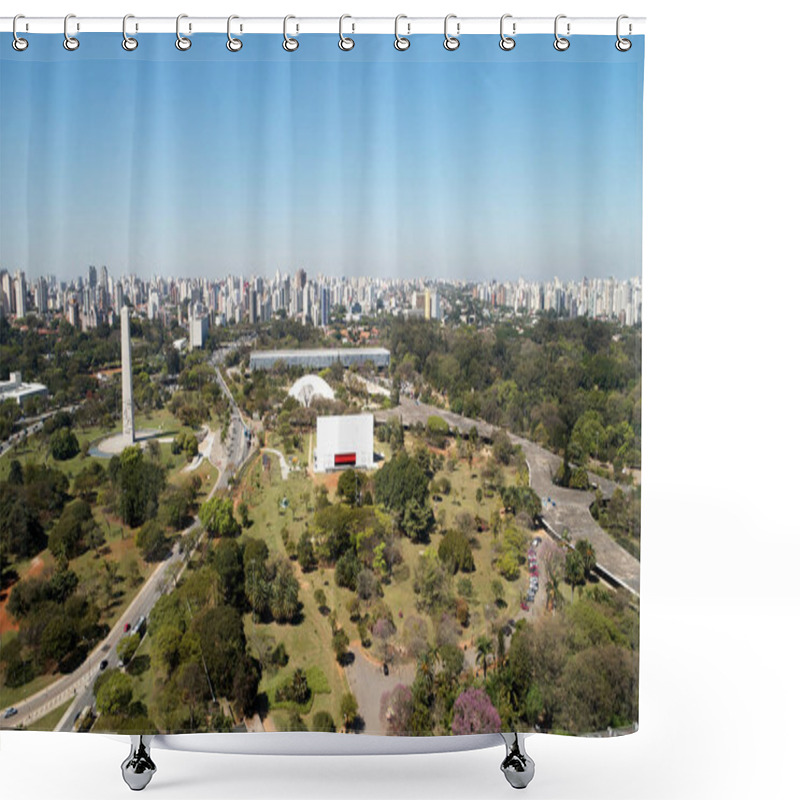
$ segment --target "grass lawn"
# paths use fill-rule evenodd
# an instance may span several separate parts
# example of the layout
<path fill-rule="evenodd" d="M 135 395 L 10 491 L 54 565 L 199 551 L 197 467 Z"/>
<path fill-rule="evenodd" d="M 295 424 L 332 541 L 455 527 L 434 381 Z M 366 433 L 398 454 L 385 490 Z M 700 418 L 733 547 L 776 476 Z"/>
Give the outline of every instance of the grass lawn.
<path fill-rule="evenodd" d="M 333 585 L 333 570 L 318 571 L 304 575 L 295 562 L 296 575 L 300 583 L 300 599 L 303 605 L 303 622 L 298 625 L 254 624 L 251 615 L 245 615 L 245 632 L 255 654 L 254 637 L 268 637 L 276 643 L 283 642 L 289 656 L 289 663 L 274 674 L 263 673 L 260 689 L 274 699 L 274 690 L 299 667 L 307 671 L 316 665 L 330 688 L 330 693 L 315 693 L 311 707 L 305 717 L 308 724 L 316 711 L 328 710 L 339 723 L 339 706 L 342 696 L 349 690 L 343 670 L 336 662 L 331 645 L 331 632 L 329 622 L 319 611 L 313 597 L 315 589 L 322 584 L 322 574 L 331 586 L 325 588 L 326 594 Z M 244 535 L 265 540 L 271 553 L 287 554 L 279 531 L 286 525 L 291 537 L 296 541 L 313 515 L 308 509 L 313 493 L 313 483 L 301 472 L 291 473 L 288 481 L 282 481 L 277 463 L 269 474 L 262 469 L 260 459 L 254 459 L 241 480 L 241 496 L 248 504 L 253 523 Z M 283 510 L 280 504 L 285 497 L 289 507 Z"/>
<path fill-rule="evenodd" d="M 58 723 L 73 701 L 74 700 L 70 699 L 60 706 L 54 709 L 46 715 L 29 726 L 24 730 L 37 731 L 53 731 Z"/>
<path fill-rule="evenodd" d="M 60 674 L 39 675 L 31 681 L 19 687 L 12 688 L 4 686 L 0 687 L 0 708 L 4 709 L 32 695 L 45 688 L 56 680 L 62 676 Z"/>

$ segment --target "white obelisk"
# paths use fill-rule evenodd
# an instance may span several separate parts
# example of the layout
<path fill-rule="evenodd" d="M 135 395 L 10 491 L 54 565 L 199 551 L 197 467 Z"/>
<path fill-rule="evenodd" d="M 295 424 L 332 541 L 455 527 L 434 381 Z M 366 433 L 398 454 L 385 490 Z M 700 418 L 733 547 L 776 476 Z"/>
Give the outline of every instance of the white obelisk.
<path fill-rule="evenodd" d="M 132 371 L 130 329 L 130 311 L 128 306 L 123 306 L 121 310 L 121 337 L 122 359 L 122 404 L 123 438 L 126 445 L 132 445 L 135 440 L 133 392 L 132 383 Z"/>

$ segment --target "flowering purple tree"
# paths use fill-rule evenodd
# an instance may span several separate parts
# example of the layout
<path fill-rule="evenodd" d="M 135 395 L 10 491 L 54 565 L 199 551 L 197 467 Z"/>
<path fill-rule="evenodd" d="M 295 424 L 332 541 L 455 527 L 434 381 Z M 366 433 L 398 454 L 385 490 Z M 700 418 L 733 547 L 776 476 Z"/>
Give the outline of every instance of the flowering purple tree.
<path fill-rule="evenodd" d="M 460 735 L 500 732 L 501 722 L 499 714 L 485 691 L 481 688 L 469 688 L 460 694 L 455 702 L 452 729 L 453 734 Z"/>
<path fill-rule="evenodd" d="M 386 721 L 387 733 L 391 735 L 408 735 L 412 708 L 412 692 L 405 684 L 397 684 L 394 689 L 383 694 L 381 700 L 381 718 Z"/>

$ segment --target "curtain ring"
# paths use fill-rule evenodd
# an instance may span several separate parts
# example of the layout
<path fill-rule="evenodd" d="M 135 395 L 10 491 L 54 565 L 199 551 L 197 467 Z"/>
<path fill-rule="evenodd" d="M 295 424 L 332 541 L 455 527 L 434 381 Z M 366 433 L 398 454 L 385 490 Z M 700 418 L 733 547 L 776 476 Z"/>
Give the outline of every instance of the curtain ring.
<path fill-rule="evenodd" d="M 507 36 L 504 32 L 504 23 L 506 19 L 512 19 L 512 14 L 504 14 L 500 19 L 500 40 L 499 45 L 502 50 L 509 51 L 515 47 L 516 43 L 515 39 L 511 36 Z"/>
<path fill-rule="evenodd" d="M 345 14 L 340 17 L 339 24 L 339 41 L 338 45 L 342 51 L 346 51 L 353 50 L 355 43 L 353 39 L 348 37 L 345 37 L 343 33 L 343 23 L 345 19 L 352 19 L 351 15 Z"/>
<path fill-rule="evenodd" d="M 180 23 L 182 19 L 188 18 L 188 14 L 179 14 L 176 19 L 176 40 L 175 47 L 181 51 L 186 51 L 191 47 L 192 43 L 190 39 L 182 35 L 180 31 Z"/>
<path fill-rule="evenodd" d="M 558 30 L 559 24 L 559 20 L 568 18 L 565 14 L 560 14 L 555 17 L 554 28 L 555 39 L 554 44 L 555 49 L 561 52 L 565 51 L 569 48 L 570 44 L 568 39 L 560 36 Z M 570 32 L 570 24 L 568 21 L 567 26 L 567 36 Z"/>
<path fill-rule="evenodd" d="M 457 36 L 451 36 L 448 31 L 448 23 L 450 19 L 456 19 L 458 15 L 452 14 L 448 14 L 444 20 L 444 39 L 443 46 L 449 51 L 456 51 L 460 45 L 460 42 Z"/>
<path fill-rule="evenodd" d="M 288 15 L 284 18 L 283 29 L 283 34 L 284 40 L 282 44 L 283 48 L 288 52 L 293 52 L 299 48 L 299 39 L 288 36 L 288 20 L 297 18 L 292 15 Z"/>
<path fill-rule="evenodd" d="M 227 49 L 232 52 L 237 52 L 242 49 L 243 43 L 241 39 L 232 36 L 231 31 L 231 21 L 240 18 L 236 15 L 232 15 L 228 17 L 227 26 L 227 36 L 228 40 L 226 44 Z"/>
<path fill-rule="evenodd" d="M 630 39 L 621 37 L 620 32 L 620 24 L 623 19 L 629 19 L 628 15 L 621 15 L 617 18 L 616 25 L 616 36 L 617 40 L 615 44 L 616 49 L 621 52 L 626 52 L 631 49 L 632 43 Z M 629 23 L 629 35 L 632 29 L 631 25 Z"/>
<path fill-rule="evenodd" d="M 121 45 L 126 51 L 134 51 L 138 46 L 138 39 L 127 36 L 127 20 L 135 18 L 133 14 L 128 14 L 123 17 L 122 26 L 122 35 L 123 37 Z"/>
<path fill-rule="evenodd" d="M 75 37 L 70 36 L 68 32 L 68 23 L 70 19 L 76 18 L 76 14 L 66 14 L 64 21 L 64 40 L 63 45 L 66 50 L 71 51 L 77 50 L 79 46 L 79 40 Z"/>
<path fill-rule="evenodd" d="M 395 19 L 395 38 L 394 47 L 399 51 L 406 51 L 410 46 L 410 39 L 399 35 L 399 21 L 402 19 L 407 19 L 406 15 L 400 14 Z M 410 34 L 410 25 L 408 25 L 408 31 Z"/>
<path fill-rule="evenodd" d="M 27 49 L 29 43 L 27 39 L 19 37 L 17 33 L 17 21 L 20 19 L 25 19 L 24 15 L 19 14 L 14 16 L 12 24 L 12 32 L 13 36 L 12 45 L 16 51 L 21 52 Z"/>

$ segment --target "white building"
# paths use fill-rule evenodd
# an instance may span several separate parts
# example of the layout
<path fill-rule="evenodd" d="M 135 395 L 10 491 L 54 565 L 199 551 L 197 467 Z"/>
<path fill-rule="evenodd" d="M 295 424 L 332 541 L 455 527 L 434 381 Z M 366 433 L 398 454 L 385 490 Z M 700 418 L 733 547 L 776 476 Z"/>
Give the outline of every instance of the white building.
<path fill-rule="evenodd" d="M 200 316 L 191 316 L 189 326 L 189 330 L 190 350 L 202 349 L 207 341 L 209 330 L 209 320 L 208 315 L 204 314 Z"/>
<path fill-rule="evenodd" d="M 315 456 L 315 471 L 322 472 L 351 467 L 364 469 L 372 467 L 374 459 L 373 444 L 374 418 L 372 414 L 363 414 L 359 415 L 333 416 L 317 416 L 317 438 Z"/>
<path fill-rule="evenodd" d="M 18 405 L 22 405 L 28 398 L 41 395 L 45 397 L 48 393 L 47 387 L 39 383 L 23 383 L 20 372 L 11 372 L 9 381 L 0 381 L 0 403 L 10 399 L 15 399 Z"/>
<path fill-rule="evenodd" d="M 321 398 L 331 400 L 335 399 L 335 393 L 329 384 L 317 375 L 311 374 L 302 377 L 295 382 L 289 391 L 289 395 L 297 400 L 304 406 L 308 407 L 314 398 Z"/>

